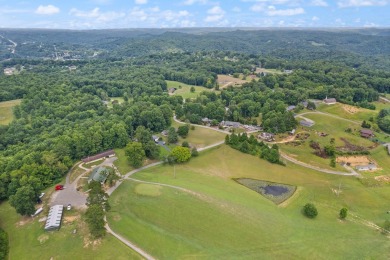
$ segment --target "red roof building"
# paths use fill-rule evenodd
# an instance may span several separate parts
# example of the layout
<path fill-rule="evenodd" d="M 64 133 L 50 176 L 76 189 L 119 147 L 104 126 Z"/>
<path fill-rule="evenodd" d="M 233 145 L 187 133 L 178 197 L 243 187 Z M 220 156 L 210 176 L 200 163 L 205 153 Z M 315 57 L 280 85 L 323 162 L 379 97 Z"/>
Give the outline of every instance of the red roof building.
<path fill-rule="evenodd" d="M 92 156 L 87 157 L 82 159 L 83 162 L 86 163 L 98 160 L 102 158 L 111 157 L 115 155 L 115 151 L 113 150 L 109 150 Z"/>

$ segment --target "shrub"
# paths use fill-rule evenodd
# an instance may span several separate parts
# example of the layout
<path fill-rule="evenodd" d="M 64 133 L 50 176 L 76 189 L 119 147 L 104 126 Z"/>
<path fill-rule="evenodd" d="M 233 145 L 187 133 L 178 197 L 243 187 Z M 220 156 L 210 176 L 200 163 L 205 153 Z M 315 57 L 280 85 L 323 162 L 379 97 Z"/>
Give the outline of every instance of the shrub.
<path fill-rule="evenodd" d="M 348 209 L 346 208 L 342 208 L 339 213 L 339 215 L 341 219 L 345 219 L 346 218 L 348 213 Z"/>
<path fill-rule="evenodd" d="M 318 212 L 314 204 L 310 203 L 307 203 L 304 207 L 303 211 L 305 216 L 309 218 L 315 218 L 318 214 Z"/>

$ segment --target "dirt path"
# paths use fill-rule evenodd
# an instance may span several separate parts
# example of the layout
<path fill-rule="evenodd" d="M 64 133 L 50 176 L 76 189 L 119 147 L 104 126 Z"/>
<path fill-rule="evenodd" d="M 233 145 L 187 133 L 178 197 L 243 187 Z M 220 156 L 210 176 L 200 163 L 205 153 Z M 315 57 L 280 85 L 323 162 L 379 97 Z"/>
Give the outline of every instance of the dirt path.
<path fill-rule="evenodd" d="M 148 260 L 154 260 L 156 259 L 149 254 L 133 243 L 127 240 L 113 231 L 112 230 L 109 226 L 105 217 L 105 223 L 106 221 L 105 227 L 108 233 L 112 234 L 112 235 L 118 239 L 127 246 L 134 250 L 135 251 L 143 257 Z"/>
<path fill-rule="evenodd" d="M 311 112 L 305 112 L 297 115 L 294 117 L 300 117 L 305 118 L 304 117 L 301 116 L 308 114 L 320 114 L 324 115 L 338 119 L 350 122 L 350 123 L 359 124 L 359 125 L 361 124 L 360 122 L 348 119 L 338 116 L 337 116 L 329 113 L 317 111 L 313 111 Z M 312 121 L 312 120 L 306 118 L 305 119 L 309 120 Z"/>
<path fill-rule="evenodd" d="M 386 102 L 390 103 L 390 100 L 384 97 L 380 97 L 378 98 Z"/>
<path fill-rule="evenodd" d="M 295 164 L 302 166 L 306 168 L 312 169 L 321 172 L 331 174 L 347 176 L 359 176 L 359 174 L 354 171 L 353 171 L 349 173 L 336 171 L 325 169 L 315 166 L 299 161 L 281 152 L 280 154 L 282 158 L 283 158 Z"/>

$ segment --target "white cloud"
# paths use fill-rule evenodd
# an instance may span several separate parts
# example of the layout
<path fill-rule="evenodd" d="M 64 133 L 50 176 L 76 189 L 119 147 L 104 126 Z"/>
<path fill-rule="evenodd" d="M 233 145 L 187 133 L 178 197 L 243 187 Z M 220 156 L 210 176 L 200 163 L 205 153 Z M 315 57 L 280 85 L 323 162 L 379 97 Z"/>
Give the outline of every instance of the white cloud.
<path fill-rule="evenodd" d="M 141 5 L 149 3 L 148 2 L 148 0 L 135 0 L 135 4 Z"/>
<path fill-rule="evenodd" d="M 312 19 L 312 21 L 316 21 L 320 20 L 317 16 L 313 16 Z"/>
<path fill-rule="evenodd" d="M 206 22 L 215 22 L 220 21 L 224 18 L 225 12 L 220 6 L 215 6 L 207 10 L 208 16 L 203 20 Z"/>
<path fill-rule="evenodd" d="M 261 12 L 265 10 L 265 4 L 263 3 L 258 3 L 254 4 L 254 5 L 250 7 L 250 10 L 256 12 Z"/>
<path fill-rule="evenodd" d="M 269 6 L 267 12 L 268 15 L 271 16 L 291 16 L 298 15 L 306 13 L 305 12 L 303 8 L 283 9 L 278 10 L 273 6 Z"/>
<path fill-rule="evenodd" d="M 95 8 L 90 11 L 82 11 L 75 8 L 72 8 L 69 13 L 71 15 L 82 18 L 93 18 L 98 22 L 107 22 L 122 18 L 126 15 L 122 12 L 112 12 L 114 11 L 106 12 L 100 12 L 100 8 Z"/>
<path fill-rule="evenodd" d="M 191 5 L 199 3 L 200 4 L 207 4 L 208 2 L 208 0 L 186 0 L 181 4 L 186 5 Z"/>
<path fill-rule="evenodd" d="M 389 0 L 341 0 L 337 2 L 337 3 L 340 8 L 353 7 L 357 7 L 374 6 L 383 6 L 389 4 Z"/>
<path fill-rule="evenodd" d="M 327 7 L 328 5 L 328 3 L 326 1 L 322 0 L 312 0 L 310 4 L 314 6 L 316 6 Z"/>
<path fill-rule="evenodd" d="M 52 15 L 60 12 L 60 9 L 57 7 L 52 5 L 48 5 L 46 6 L 40 5 L 35 11 L 36 14 L 45 15 Z"/>
<path fill-rule="evenodd" d="M 234 12 L 241 12 L 241 9 L 240 8 L 236 6 L 237 7 L 233 7 L 232 10 Z"/>

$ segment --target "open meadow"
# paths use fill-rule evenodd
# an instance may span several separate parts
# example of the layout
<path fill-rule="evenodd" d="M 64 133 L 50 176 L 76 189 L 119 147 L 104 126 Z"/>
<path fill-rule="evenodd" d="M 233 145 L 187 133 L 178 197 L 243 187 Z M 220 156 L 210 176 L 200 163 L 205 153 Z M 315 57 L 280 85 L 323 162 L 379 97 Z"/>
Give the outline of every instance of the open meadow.
<path fill-rule="evenodd" d="M 189 132 L 188 136 L 185 138 L 181 138 L 179 135 L 179 139 L 178 144 L 180 144 L 184 141 L 186 141 L 197 148 L 202 148 L 204 147 L 224 140 L 226 134 L 216 131 L 215 131 L 195 125 L 194 124 L 195 129 L 193 130 L 190 129 Z M 176 128 L 180 126 L 185 125 L 183 124 L 177 123 L 176 121 L 172 121 L 172 126 Z"/>
<path fill-rule="evenodd" d="M 359 123 L 364 120 L 368 121 L 370 117 L 376 117 L 379 111 L 378 109 L 374 110 L 371 110 L 367 109 L 340 103 L 337 103 L 333 105 L 327 105 L 322 103 L 317 106 L 317 110 L 323 112 L 329 113 L 344 118 L 357 121 Z"/>
<path fill-rule="evenodd" d="M 214 91 L 213 89 L 209 89 L 201 86 L 190 85 L 176 81 L 170 81 L 166 80 L 167 84 L 167 88 L 176 88 L 176 91 L 172 94 L 181 96 L 185 99 L 190 98 L 196 98 L 201 92 L 206 91 Z M 193 92 L 190 91 L 191 87 L 195 87 L 195 91 Z M 178 87 L 181 86 L 181 88 Z"/>
<path fill-rule="evenodd" d="M 93 241 L 89 238 L 87 226 L 78 212 L 72 211 L 64 211 L 61 230 L 49 232 L 43 230 L 45 222 L 40 222 L 39 219 L 47 216 L 47 211 L 43 212 L 35 218 L 26 217 L 22 217 L 15 212 L 15 209 L 10 206 L 8 202 L 2 202 L 0 205 L 0 216 L 1 220 L 0 225 L 8 234 L 10 248 L 9 259 L 110 259 L 114 260 L 119 259 L 141 259 L 143 258 L 127 247 L 114 237 L 108 233 L 103 239 Z M 72 231 L 76 230 L 75 235 Z"/>
<path fill-rule="evenodd" d="M 17 99 L 19 100 L 14 100 L 2 102 L 0 102 L 0 125 L 8 125 L 13 119 L 14 118 L 13 113 L 13 107 L 20 104 L 21 103 L 21 99 Z"/>
<path fill-rule="evenodd" d="M 112 209 L 108 214 L 108 221 L 112 229 L 136 244 L 158 259 L 196 258 L 213 259 L 223 258 L 236 259 L 251 259 L 260 257 L 264 259 L 286 258 L 313 259 L 356 259 L 360 258 L 386 259 L 390 258 L 390 248 L 389 237 L 370 227 L 368 223 L 381 225 L 390 217 L 386 212 L 389 208 L 390 186 L 366 187 L 357 178 L 323 174 L 288 163 L 287 167 L 272 164 L 253 156 L 241 153 L 226 146 L 222 146 L 206 151 L 186 164 L 176 165 L 176 179 L 173 174 L 173 166 L 159 166 L 137 173 L 131 177 L 144 181 L 174 185 L 182 189 L 147 183 L 140 183 L 133 180 L 126 180 L 110 197 Z M 235 182 L 232 178 L 249 178 L 297 186 L 297 190 L 290 199 L 278 205 L 250 189 Z M 319 214 L 315 220 L 304 217 L 301 212 L 303 205 L 310 201 L 317 206 Z M 338 213 L 341 207 L 349 207 L 350 213 L 345 221 L 339 220 Z"/>

